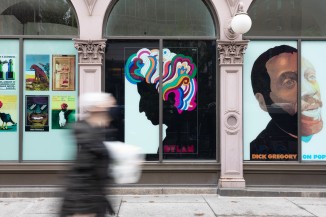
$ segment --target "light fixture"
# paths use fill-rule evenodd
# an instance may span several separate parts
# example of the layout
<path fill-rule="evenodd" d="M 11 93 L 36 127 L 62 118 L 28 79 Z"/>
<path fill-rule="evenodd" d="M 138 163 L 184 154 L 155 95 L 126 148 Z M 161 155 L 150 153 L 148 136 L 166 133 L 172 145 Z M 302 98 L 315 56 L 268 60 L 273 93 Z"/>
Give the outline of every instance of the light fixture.
<path fill-rule="evenodd" d="M 249 31 L 251 27 L 252 23 L 251 19 L 246 12 L 244 12 L 243 8 L 243 4 L 244 3 L 240 2 L 237 7 L 236 13 L 233 15 L 231 21 L 229 22 L 225 32 L 226 36 L 230 39 L 233 40 L 238 37 L 239 34 L 243 34 Z"/>

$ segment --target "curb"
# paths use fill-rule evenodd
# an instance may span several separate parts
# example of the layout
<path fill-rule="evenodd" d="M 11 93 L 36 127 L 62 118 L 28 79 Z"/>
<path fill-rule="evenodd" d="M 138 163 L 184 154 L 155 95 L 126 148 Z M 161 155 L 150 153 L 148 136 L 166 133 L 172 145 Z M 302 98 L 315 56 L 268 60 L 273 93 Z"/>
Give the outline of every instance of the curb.
<path fill-rule="evenodd" d="M 216 187 L 204 187 L 200 186 L 182 187 L 145 187 L 112 187 L 108 188 L 108 195 L 157 195 L 180 194 L 178 195 L 187 194 L 203 194 L 205 195 L 210 194 L 222 196 L 227 197 L 313 197 L 322 198 L 326 197 L 326 188 L 279 188 L 250 188 L 240 189 L 224 188 L 220 189 Z M 58 187 L 18 187 L 14 188 L 10 187 L 0 187 L 0 198 L 21 198 L 62 197 L 65 189 Z"/>
<path fill-rule="evenodd" d="M 324 188 L 319 189 L 313 188 L 314 189 L 304 188 L 254 188 L 238 189 L 225 188 L 221 189 L 218 189 L 217 192 L 220 196 L 241 197 L 317 197 L 321 198 L 326 197 L 326 189 Z"/>

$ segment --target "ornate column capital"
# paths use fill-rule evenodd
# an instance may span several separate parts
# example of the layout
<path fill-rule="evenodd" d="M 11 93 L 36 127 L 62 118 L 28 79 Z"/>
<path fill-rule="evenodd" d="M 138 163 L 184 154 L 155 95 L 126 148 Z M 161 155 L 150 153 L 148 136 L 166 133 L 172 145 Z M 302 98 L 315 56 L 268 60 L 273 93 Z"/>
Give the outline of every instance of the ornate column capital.
<path fill-rule="evenodd" d="M 78 61 L 79 59 L 79 64 L 102 64 L 102 59 L 103 61 L 105 51 L 106 43 L 106 39 L 96 40 L 88 40 L 72 39 L 76 42 L 75 43 L 74 45 L 78 52 L 79 56 Z"/>
<path fill-rule="evenodd" d="M 243 64 L 243 57 L 248 44 L 249 40 L 245 40 L 241 41 L 217 41 L 219 53 L 219 57 L 220 65 L 235 65 Z"/>

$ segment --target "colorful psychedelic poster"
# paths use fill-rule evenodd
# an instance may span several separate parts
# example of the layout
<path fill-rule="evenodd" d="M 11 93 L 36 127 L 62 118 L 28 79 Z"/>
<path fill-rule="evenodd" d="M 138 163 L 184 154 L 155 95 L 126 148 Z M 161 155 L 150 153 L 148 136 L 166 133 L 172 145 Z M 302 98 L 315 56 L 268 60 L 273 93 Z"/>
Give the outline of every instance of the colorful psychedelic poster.
<path fill-rule="evenodd" d="M 25 131 L 49 131 L 49 96 L 48 96 L 27 95 L 25 100 L 26 104 L 25 109 L 26 107 L 25 116 L 26 117 L 25 124 Z"/>
<path fill-rule="evenodd" d="M 125 139 L 126 143 L 134 144 L 140 147 L 149 154 L 153 154 L 158 153 L 159 119 L 160 100 L 163 101 L 163 129 L 162 136 L 163 152 L 166 158 L 178 154 L 198 154 L 198 139 L 197 86 L 197 49 L 180 48 L 173 51 L 168 48 L 163 48 L 163 52 L 162 99 L 159 95 L 159 70 L 158 49 L 153 49 L 143 48 L 135 50 L 134 48 L 126 48 L 125 50 L 128 55 L 126 60 L 125 69 Z M 145 132 L 146 136 L 139 136 L 144 134 Z"/>
<path fill-rule="evenodd" d="M 0 129 L 0 133 L 5 132 L 16 132 L 17 130 L 17 123 L 18 119 L 17 108 L 17 96 L 15 95 L 0 95 L 0 118 L 1 124 Z"/>
<path fill-rule="evenodd" d="M 303 41 L 301 48 L 302 48 L 301 63 L 301 123 L 300 127 L 301 133 L 302 161 L 326 161 L 326 126 L 324 121 L 326 116 L 326 110 L 325 106 L 326 100 L 326 83 L 325 64 L 325 57 L 321 54 L 326 48 L 326 41 Z"/>
<path fill-rule="evenodd" d="M 50 57 L 49 55 L 27 54 L 25 64 L 26 62 L 25 69 L 25 87 L 27 91 L 48 91 L 49 89 L 49 82 L 50 74 L 49 70 L 50 66 L 49 67 L 50 61 Z"/>
<path fill-rule="evenodd" d="M 52 129 L 66 129 L 70 127 L 70 124 L 76 121 L 75 117 L 76 111 L 76 97 L 74 96 L 52 96 L 52 100 L 51 104 L 52 108 Z"/>
<path fill-rule="evenodd" d="M 16 90 L 16 77 L 18 74 L 18 63 L 16 63 L 16 56 L 14 55 L 0 55 L 0 90 Z"/>
<path fill-rule="evenodd" d="M 52 76 L 53 80 L 52 85 L 52 90 L 55 91 L 74 91 L 75 89 L 75 55 L 53 55 L 52 58 L 52 63 L 53 71 L 52 69 L 53 74 Z"/>
<path fill-rule="evenodd" d="M 295 161 L 299 160 L 298 153 L 299 146 L 298 137 L 298 71 L 297 67 L 298 61 L 298 55 L 296 46 L 296 42 L 286 41 L 251 41 L 246 52 L 244 66 L 243 97 L 244 105 L 244 159 L 255 161 Z"/>

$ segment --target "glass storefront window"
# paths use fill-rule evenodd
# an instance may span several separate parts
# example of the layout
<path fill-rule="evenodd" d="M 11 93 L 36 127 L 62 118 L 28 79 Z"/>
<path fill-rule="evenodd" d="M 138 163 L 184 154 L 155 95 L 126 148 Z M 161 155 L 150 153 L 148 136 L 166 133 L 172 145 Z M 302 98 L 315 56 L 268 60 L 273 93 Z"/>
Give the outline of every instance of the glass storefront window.
<path fill-rule="evenodd" d="M 244 60 L 243 91 L 244 105 L 244 160 L 265 161 L 296 161 L 299 159 L 298 154 L 299 147 L 298 138 L 298 105 L 297 101 L 298 97 L 298 73 L 297 66 L 298 62 L 297 43 L 294 41 L 251 41 L 246 52 Z"/>
<path fill-rule="evenodd" d="M 1 150 L 0 155 L 0 160 L 18 160 L 19 154 L 19 118 L 20 120 L 19 111 L 19 83 L 20 79 L 19 70 L 19 65 L 20 61 L 19 56 L 19 40 L 2 39 L 4 40 L 0 40 L 0 46 L 2 49 L 0 55 L 0 124 L 1 122 L 0 129 L 1 138 L 0 147 Z"/>
<path fill-rule="evenodd" d="M 121 123 L 116 123 L 120 130 L 120 139 L 141 147 L 147 155 L 147 160 L 158 160 L 158 154 L 163 154 L 163 159 L 215 159 L 216 154 L 216 72 L 215 41 L 163 41 L 164 49 L 160 50 L 158 41 L 130 40 L 113 40 L 108 42 L 109 46 L 106 51 L 106 91 L 112 93 L 117 99 L 121 112 Z M 161 57 L 163 61 L 160 65 L 159 58 L 160 51 L 164 55 Z M 161 87 L 163 98 L 159 98 Z M 162 146 L 162 153 L 159 153 L 159 146 Z M 162 117 L 162 122 L 160 122 L 160 113 Z M 160 84 L 160 75 L 163 80 Z M 164 72 L 159 72 L 161 67 Z"/>
<path fill-rule="evenodd" d="M 135 0 L 131 1 L 125 0 L 118 0 L 110 14 L 106 27 L 105 36 L 185 36 L 213 36 L 218 35 L 215 31 L 214 23 L 211 15 L 204 1 L 200 0 L 189 0 L 185 1 L 181 0 Z"/>
<path fill-rule="evenodd" d="M 167 126 L 166 135 L 163 139 L 163 159 L 215 159 L 216 155 L 216 75 L 215 42 L 207 41 L 188 41 L 166 40 L 162 42 L 165 49 L 171 53 L 175 54 L 170 65 L 171 71 L 168 75 L 165 70 L 165 61 L 163 68 L 163 95 L 164 99 L 163 106 L 163 124 Z M 165 59 L 165 50 L 163 50 L 163 59 Z M 185 84 L 180 86 L 181 81 Z M 178 74 L 177 77 L 172 73 Z"/>
<path fill-rule="evenodd" d="M 301 62 L 301 92 L 300 96 L 301 100 L 301 115 L 300 124 L 302 153 L 302 160 L 307 161 L 326 161 L 326 149 L 325 142 L 326 134 L 325 125 L 323 120 L 326 116 L 326 110 L 322 103 L 326 101 L 326 74 L 324 73 L 325 69 L 324 59 L 323 55 L 319 55 L 326 49 L 326 41 L 303 41 L 301 45 L 302 49 Z"/>
<path fill-rule="evenodd" d="M 69 129 L 69 125 L 76 121 L 77 98 L 78 96 L 77 89 L 78 85 L 77 62 L 77 51 L 74 46 L 74 42 L 70 40 L 24 40 L 24 51 L 23 76 L 24 80 L 23 85 L 24 90 L 23 107 L 23 160 L 71 160 L 75 151 Z"/>
<path fill-rule="evenodd" d="M 326 111 L 323 107 L 323 103 L 326 99 L 325 96 L 324 83 L 326 79 L 323 73 L 324 62 L 323 58 L 320 54 L 326 47 L 326 41 L 251 41 L 246 52 L 244 70 L 244 159 L 256 161 L 270 161 L 274 160 L 279 161 L 299 160 L 306 161 L 326 161 L 326 148 L 323 141 L 326 137 L 323 119 L 326 115 Z M 297 42 L 301 48 L 301 52 L 299 54 L 296 48 Z M 268 49 L 270 49 L 265 56 L 261 54 Z"/>
<path fill-rule="evenodd" d="M 73 8 L 67 0 L 22 0 L 18 1 L 6 0 L 2 0 L 0 7 L 0 35 L 77 35 L 78 33 L 77 19 Z"/>

